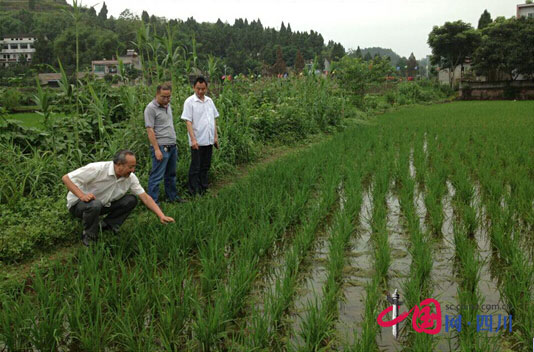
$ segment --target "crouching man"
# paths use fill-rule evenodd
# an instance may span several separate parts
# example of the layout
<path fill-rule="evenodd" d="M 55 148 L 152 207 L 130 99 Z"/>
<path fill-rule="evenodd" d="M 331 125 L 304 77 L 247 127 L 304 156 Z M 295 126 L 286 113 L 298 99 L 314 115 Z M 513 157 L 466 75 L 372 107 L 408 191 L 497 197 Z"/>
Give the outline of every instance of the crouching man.
<path fill-rule="evenodd" d="M 90 242 L 98 239 L 98 232 L 108 230 L 117 233 L 119 228 L 133 210 L 137 204 L 137 195 L 145 206 L 157 215 L 162 224 L 174 222 L 174 219 L 165 215 L 154 201 L 143 189 L 134 173 L 136 165 L 136 159 L 134 153 L 128 150 L 122 150 L 117 152 L 112 161 L 91 163 L 63 176 L 62 180 L 69 191 L 67 197 L 67 206 L 71 214 L 82 219 L 83 227 L 82 242 L 85 246 L 89 246 Z M 99 222 L 99 215 L 107 214 L 103 221 Z M 130 190 L 133 194 L 126 194 Z"/>

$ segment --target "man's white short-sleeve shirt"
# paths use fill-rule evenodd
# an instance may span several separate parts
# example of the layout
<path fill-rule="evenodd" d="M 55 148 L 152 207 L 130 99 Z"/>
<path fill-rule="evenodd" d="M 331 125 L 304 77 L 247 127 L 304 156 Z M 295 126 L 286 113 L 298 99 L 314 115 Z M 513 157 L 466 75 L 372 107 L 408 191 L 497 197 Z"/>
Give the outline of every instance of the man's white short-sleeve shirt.
<path fill-rule="evenodd" d="M 98 162 L 92 163 L 73 171 L 68 174 L 69 179 L 84 193 L 91 193 L 95 195 L 96 200 L 100 200 L 105 207 L 109 207 L 113 201 L 120 199 L 130 190 L 135 195 L 139 195 L 145 192 L 134 173 L 132 173 L 127 177 L 123 177 L 117 178 L 115 173 L 113 160 L 105 162 Z M 69 191 L 67 197 L 67 207 L 70 208 L 79 201 L 79 198 Z"/>
<path fill-rule="evenodd" d="M 219 115 L 219 114 L 211 98 L 204 96 L 204 102 L 194 94 L 187 98 L 184 103 L 184 107 L 181 119 L 192 122 L 193 131 L 196 139 L 199 146 L 206 146 L 214 144 L 215 130 L 215 120 Z M 190 137 L 188 133 L 190 147 L 192 145 Z"/>

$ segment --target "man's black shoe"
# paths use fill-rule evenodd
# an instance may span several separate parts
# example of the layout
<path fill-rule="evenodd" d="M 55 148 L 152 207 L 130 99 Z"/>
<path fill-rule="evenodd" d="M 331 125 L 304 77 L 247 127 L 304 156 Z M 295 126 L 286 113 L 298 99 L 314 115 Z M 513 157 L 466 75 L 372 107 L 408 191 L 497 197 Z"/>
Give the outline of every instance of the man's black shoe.
<path fill-rule="evenodd" d="M 103 231 L 110 231 L 114 234 L 117 235 L 119 231 L 119 230 L 114 228 L 106 223 L 105 221 L 101 221 L 99 224 L 100 226 L 100 230 L 101 234 Z"/>
<path fill-rule="evenodd" d="M 90 245 L 90 241 L 88 236 L 84 235 L 82 237 L 82 243 L 85 247 L 89 247 Z"/>
<path fill-rule="evenodd" d="M 91 242 L 96 241 L 96 238 L 95 238 L 84 233 L 82 233 L 82 243 L 85 247 L 89 247 L 91 243 Z"/>

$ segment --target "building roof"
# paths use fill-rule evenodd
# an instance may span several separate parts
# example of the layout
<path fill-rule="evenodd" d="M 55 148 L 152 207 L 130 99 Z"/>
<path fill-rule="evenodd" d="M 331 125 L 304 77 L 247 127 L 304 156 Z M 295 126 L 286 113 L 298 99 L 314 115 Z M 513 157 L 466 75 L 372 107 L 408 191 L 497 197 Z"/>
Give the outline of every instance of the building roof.
<path fill-rule="evenodd" d="M 61 80 L 62 74 L 60 73 L 40 73 L 39 72 L 38 77 L 42 84 L 43 83 L 50 81 L 57 81 Z M 77 76 L 78 78 L 82 78 L 86 76 L 88 74 L 85 72 L 78 72 Z"/>
<path fill-rule="evenodd" d="M 95 60 L 90 62 L 93 65 L 117 65 L 119 64 L 119 60 Z M 132 57 L 120 57 L 120 59 L 123 63 L 124 64 L 130 64 L 133 62 Z"/>
<path fill-rule="evenodd" d="M 2 36 L 3 39 L 20 38 L 36 38 L 36 36 L 35 35 L 27 34 L 6 34 Z"/>
<path fill-rule="evenodd" d="M 97 60 L 90 62 L 93 64 L 91 65 L 98 64 L 118 64 L 118 60 Z"/>
<path fill-rule="evenodd" d="M 40 80 L 57 80 L 61 79 L 61 73 L 39 73 L 38 76 Z"/>

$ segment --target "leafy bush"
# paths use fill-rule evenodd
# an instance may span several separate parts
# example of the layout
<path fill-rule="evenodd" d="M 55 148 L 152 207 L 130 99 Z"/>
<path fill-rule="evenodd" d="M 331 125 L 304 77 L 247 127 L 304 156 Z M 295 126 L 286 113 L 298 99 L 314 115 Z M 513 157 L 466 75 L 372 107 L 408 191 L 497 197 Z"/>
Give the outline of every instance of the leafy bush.
<path fill-rule="evenodd" d="M 364 97 L 363 101 L 364 109 L 365 110 L 367 111 L 376 110 L 379 104 L 380 99 L 381 98 L 375 95 L 366 94 Z"/>
<path fill-rule="evenodd" d="M 384 96 L 386 103 L 393 106 L 394 104 L 395 106 L 396 100 L 397 100 L 396 95 L 394 91 L 387 91 Z"/>
<path fill-rule="evenodd" d="M 62 198 L 52 200 L 47 197 L 37 197 L 27 202 L 19 202 L 16 209 L 4 205 L 0 205 L 0 226 L 3 230 L 0 233 L 0 261 L 7 262 L 12 262 L 21 260 L 33 254 L 36 248 L 40 250 L 46 250 L 59 243 L 67 241 L 76 241 L 81 231 L 81 226 L 66 210 L 65 200 Z"/>
<path fill-rule="evenodd" d="M 16 107 L 20 104 L 21 98 L 21 96 L 17 90 L 17 89 L 13 88 L 9 88 L 2 92 L 0 96 L 0 105 L 9 111 L 14 111 Z"/>

